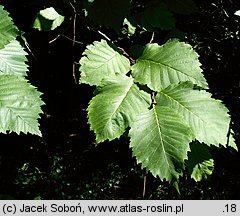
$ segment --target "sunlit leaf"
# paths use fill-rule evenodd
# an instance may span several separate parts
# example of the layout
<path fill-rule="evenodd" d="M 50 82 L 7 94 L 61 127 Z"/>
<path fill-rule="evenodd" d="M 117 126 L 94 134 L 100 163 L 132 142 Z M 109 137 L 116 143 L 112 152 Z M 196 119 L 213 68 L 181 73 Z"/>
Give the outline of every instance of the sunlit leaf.
<path fill-rule="evenodd" d="M 161 46 L 157 44 L 150 44 L 146 45 L 141 57 L 137 59 L 137 63 L 132 67 L 132 73 L 136 81 L 142 84 L 146 84 L 150 88 L 156 91 L 165 88 L 171 84 L 175 83 L 179 83 L 181 81 L 191 81 L 196 84 L 204 88 L 208 87 L 207 83 L 202 73 L 200 66 L 201 65 L 198 59 L 198 54 L 193 50 L 191 46 L 185 43 L 174 40 L 170 40 L 165 44 Z"/>
<path fill-rule="evenodd" d="M 0 5 L 0 49 L 1 49 L 11 41 L 15 39 L 16 38 L 18 34 L 18 30 L 17 28 L 13 23 L 11 18 L 6 10 L 4 10 L 3 6 Z"/>
<path fill-rule="evenodd" d="M 41 106 L 44 104 L 40 98 L 41 93 L 39 92 L 24 79 L 20 78 L 15 75 L 1 75 L 0 78 L 0 132 L 4 133 L 9 132 L 15 132 L 18 134 L 21 132 L 25 133 L 29 133 L 41 136 L 41 133 L 39 129 L 38 119 L 41 112 L 42 114 Z"/>
<path fill-rule="evenodd" d="M 99 85 L 102 79 L 107 77 L 116 76 L 116 74 L 126 74 L 130 69 L 130 63 L 128 59 L 120 54 L 111 47 L 110 47 L 106 41 L 102 40 L 99 42 L 95 41 L 92 45 L 87 46 L 87 48 L 84 52 L 83 55 L 84 55 L 80 60 L 80 66 L 81 64 L 80 70 L 81 74 L 80 81 L 82 83 L 86 83 L 92 85 Z"/>
<path fill-rule="evenodd" d="M 13 41 L 12 41 L 8 44 L 2 49 L 0 49 L 0 75 L 3 74 L 13 74 L 24 77 L 25 75 L 26 77 L 26 72 L 28 71 L 28 67 L 25 62 L 27 61 L 26 55 L 28 54 L 23 50 L 23 49 L 19 42 L 15 40 Z"/>
<path fill-rule="evenodd" d="M 190 150 L 189 145 L 193 138 L 192 133 L 190 128 L 184 121 L 181 116 L 172 109 L 167 107 L 155 106 L 150 110 L 148 110 L 140 114 L 131 125 L 131 128 L 129 133 L 130 139 L 130 145 L 133 150 L 133 155 L 136 156 L 137 161 L 142 164 L 142 167 L 144 167 L 151 171 L 154 176 L 158 176 L 162 179 L 166 179 L 168 181 L 176 181 L 181 174 L 184 164 L 184 160 L 187 159 L 187 152 Z"/>
<path fill-rule="evenodd" d="M 101 142 L 108 139 L 111 140 L 118 138 L 123 134 L 126 129 L 133 121 L 137 115 L 145 110 L 147 110 L 150 105 L 151 101 L 150 95 L 145 92 L 139 90 L 136 84 L 134 84 L 133 79 L 126 76 L 119 75 L 119 76 L 114 77 L 103 80 L 97 94 L 90 102 L 88 109 L 88 113 L 89 121 L 91 128 L 95 133 L 97 142 Z"/>
<path fill-rule="evenodd" d="M 234 14 L 238 16 L 240 16 L 240 10 L 239 10 L 234 13 Z"/>
<path fill-rule="evenodd" d="M 218 100 L 211 98 L 211 94 L 203 90 L 193 90 L 194 85 L 190 82 L 183 82 L 183 83 L 171 85 L 165 89 L 161 90 L 156 96 L 156 100 L 158 104 L 163 106 L 167 106 L 175 110 L 182 115 L 185 120 L 191 127 L 197 140 L 206 144 L 211 145 L 219 146 L 219 144 L 226 146 L 228 142 L 228 134 L 230 123 L 230 119 L 227 108 Z"/>
<path fill-rule="evenodd" d="M 65 17 L 58 13 L 53 7 L 50 7 L 39 11 L 39 13 L 37 14 L 33 23 L 33 28 L 37 29 L 40 31 L 48 31 L 53 30 L 60 26 L 64 20 Z"/>

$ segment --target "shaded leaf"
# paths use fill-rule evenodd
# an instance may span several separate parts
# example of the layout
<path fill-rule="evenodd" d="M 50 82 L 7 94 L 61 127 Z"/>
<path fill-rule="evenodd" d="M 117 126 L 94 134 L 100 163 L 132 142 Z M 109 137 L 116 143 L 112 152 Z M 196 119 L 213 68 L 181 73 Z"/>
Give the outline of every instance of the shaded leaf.
<path fill-rule="evenodd" d="M 37 91 L 34 87 L 27 83 L 27 81 L 15 75 L 1 75 L 0 78 L 0 132 L 5 133 L 8 131 L 11 132 L 15 132 L 18 134 L 21 132 L 25 133 L 29 133 L 41 136 L 41 133 L 39 129 L 38 119 L 41 112 L 42 114 L 41 107 L 44 104 L 40 98 L 41 93 Z"/>
<path fill-rule="evenodd" d="M 89 17 L 94 23 L 108 27 L 112 28 L 113 29 L 117 32 L 119 32 L 124 20 L 130 13 L 130 1 L 128 0 L 120 0 L 122 1 L 116 0 L 91 0 L 93 1 L 88 1 L 86 9 L 88 13 L 87 13 Z"/>
<path fill-rule="evenodd" d="M 190 82 L 183 82 L 183 83 L 171 85 L 165 89 L 159 91 L 156 97 L 156 100 L 158 104 L 163 106 L 167 106 L 175 110 L 182 115 L 186 121 L 191 127 L 197 140 L 205 143 L 209 145 L 212 144 L 218 147 L 220 143 L 225 146 L 226 146 L 228 138 L 227 137 L 229 129 L 230 121 L 227 108 L 218 100 L 211 98 L 211 94 L 203 90 L 193 90 L 194 85 Z"/>
<path fill-rule="evenodd" d="M 145 48 L 141 57 L 137 61 L 137 62 L 132 68 L 132 73 L 136 81 L 142 84 L 146 84 L 150 88 L 156 91 L 165 88 L 171 84 L 175 83 L 179 83 L 181 81 L 191 81 L 196 84 L 204 88 L 208 87 L 207 83 L 202 73 L 200 66 L 201 65 L 198 59 L 198 54 L 193 50 L 191 46 L 185 43 L 174 40 L 170 40 L 165 44 L 161 46 L 157 44 L 148 44 Z"/>
<path fill-rule="evenodd" d="M 122 76 L 118 75 L 120 76 L 110 78 L 103 80 L 101 84 L 101 88 L 98 88 L 98 93 L 90 102 L 88 109 L 88 116 L 91 129 L 95 132 L 96 136 L 96 140 L 98 143 L 108 139 L 112 140 L 121 136 L 129 125 L 132 122 L 136 115 L 142 112 L 147 109 L 150 105 L 151 101 L 150 95 L 142 91 L 134 84 L 133 79 L 126 76 Z"/>
<path fill-rule="evenodd" d="M 0 74 L 13 74 L 24 77 L 25 75 L 26 77 L 26 72 L 28 71 L 28 67 L 25 62 L 27 61 L 26 54 L 27 56 L 27 54 L 22 47 L 18 41 L 14 40 L 15 41 L 12 41 L 8 44 L 2 49 L 0 49 Z"/>
<path fill-rule="evenodd" d="M 171 10 L 172 11 L 176 13 L 183 14 L 187 14 L 196 13 L 198 10 L 196 6 L 194 1 L 192 0 L 165 0 L 165 1 L 167 5 Z"/>
<path fill-rule="evenodd" d="M 154 31 L 158 28 L 162 29 L 163 30 L 169 30 L 175 27 L 175 20 L 172 14 L 168 9 L 164 3 L 160 3 L 157 1 L 149 1 L 147 5 L 143 12 L 137 14 L 136 19 L 137 20 L 139 25 L 149 31 Z"/>
<path fill-rule="evenodd" d="M 134 122 L 131 124 L 131 128 L 129 133 L 130 139 L 130 145 L 133 151 L 133 155 L 136 156 L 137 161 L 142 164 L 142 167 L 144 167 L 151 171 L 154 176 L 158 176 L 162 179 L 166 179 L 168 181 L 172 181 L 176 182 L 180 175 L 184 164 L 184 160 L 187 159 L 187 153 L 190 149 L 189 144 L 193 139 L 191 130 L 189 126 L 184 122 L 181 116 L 177 114 L 174 110 L 167 107 L 155 106 L 150 110 L 148 110 L 138 115 Z"/>
<path fill-rule="evenodd" d="M 82 55 L 86 55 L 80 59 L 80 66 L 81 64 L 80 70 L 81 74 L 80 81 L 82 83 L 86 83 L 90 85 L 99 85 L 102 79 L 107 77 L 116 76 L 116 74 L 126 74 L 130 69 L 130 63 L 128 59 L 120 54 L 108 45 L 108 43 L 104 40 L 99 41 L 101 42 L 94 42 L 93 45 L 89 45 Z"/>
<path fill-rule="evenodd" d="M 11 17 L 10 17 L 8 12 L 5 10 L 4 10 L 3 6 L 0 5 L 0 49 L 1 49 L 11 41 L 15 39 L 16 38 L 18 34 L 18 30 L 17 28 L 12 21 Z"/>
<path fill-rule="evenodd" d="M 189 158 L 187 162 L 189 173 L 190 173 L 192 178 L 196 181 L 200 181 L 204 179 L 204 180 L 208 178 L 212 173 L 214 168 L 214 161 L 211 154 L 210 153 L 207 146 L 198 142 L 194 142 L 191 146 L 191 151 L 189 154 Z"/>
<path fill-rule="evenodd" d="M 56 11 L 53 7 L 50 7 L 43 10 L 40 10 L 40 11 L 36 16 L 33 23 L 33 28 L 37 29 L 40 31 L 50 31 L 55 29 L 61 25 L 64 20 L 64 16 L 63 16 Z"/>

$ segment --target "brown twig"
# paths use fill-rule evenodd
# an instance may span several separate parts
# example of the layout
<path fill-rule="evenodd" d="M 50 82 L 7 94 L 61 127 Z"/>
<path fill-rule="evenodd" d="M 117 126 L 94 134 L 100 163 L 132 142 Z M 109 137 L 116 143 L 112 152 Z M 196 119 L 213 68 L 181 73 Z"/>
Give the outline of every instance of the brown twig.
<path fill-rule="evenodd" d="M 70 2 L 71 7 L 72 7 L 74 12 L 73 23 L 73 36 L 72 40 L 73 52 L 73 60 L 74 60 L 74 51 L 76 40 L 76 27 L 77 15 L 76 10 L 73 4 Z M 78 84 L 75 71 L 76 71 L 76 67 L 75 62 L 73 61 L 72 68 L 72 72 L 75 83 Z M 75 1 L 74 2 L 75 4 Z"/>

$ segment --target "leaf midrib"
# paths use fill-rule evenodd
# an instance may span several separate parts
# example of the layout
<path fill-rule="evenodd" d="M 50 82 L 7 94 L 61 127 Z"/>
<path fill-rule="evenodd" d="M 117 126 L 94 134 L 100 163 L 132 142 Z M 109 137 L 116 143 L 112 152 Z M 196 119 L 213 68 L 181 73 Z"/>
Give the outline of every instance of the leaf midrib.
<path fill-rule="evenodd" d="M 156 108 L 154 107 L 153 107 L 155 119 L 156 119 L 157 126 L 159 134 L 160 142 L 163 150 L 163 154 L 167 164 L 169 170 L 170 166 L 170 163 L 169 165 L 168 159 L 166 155 L 167 155 L 167 153 L 165 149 L 165 146 L 163 144 L 164 141 L 163 140 L 162 133 L 160 125 L 158 118 L 158 116 L 156 112 Z"/>
<path fill-rule="evenodd" d="M 111 115 L 104 127 L 104 131 L 105 130 L 109 123 L 112 119 L 112 118 L 120 108 L 122 103 L 123 103 L 125 99 L 128 95 L 131 90 L 131 89 L 134 85 L 133 81 L 131 81 L 131 85 L 129 86 L 127 91 L 125 93 L 121 100 L 119 101 L 118 105 L 117 105 L 115 110 L 114 111 Z"/>

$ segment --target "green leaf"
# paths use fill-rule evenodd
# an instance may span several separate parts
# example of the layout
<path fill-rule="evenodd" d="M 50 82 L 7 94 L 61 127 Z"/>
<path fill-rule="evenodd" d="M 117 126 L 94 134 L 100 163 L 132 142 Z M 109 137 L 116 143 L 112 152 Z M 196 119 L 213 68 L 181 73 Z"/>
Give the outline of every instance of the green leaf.
<path fill-rule="evenodd" d="M 175 83 L 179 83 L 181 81 L 191 81 L 196 84 L 204 88 L 208 87 L 207 83 L 202 73 L 200 66 L 201 65 L 198 59 L 198 54 L 193 50 L 191 46 L 185 43 L 174 40 L 170 40 L 165 44 L 161 46 L 157 44 L 148 44 L 145 48 L 141 57 L 137 61 L 137 62 L 132 68 L 132 73 L 136 81 L 142 84 L 146 84 L 150 89 L 157 91 L 165 88 L 171 84 Z"/>
<path fill-rule="evenodd" d="M 238 148 L 235 142 L 235 140 L 232 133 L 230 133 L 228 139 L 228 143 L 227 143 L 229 147 L 231 147 L 237 151 L 238 151 Z"/>
<path fill-rule="evenodd" d="M 194 1 L 192 0 L 165 0 L 165 1 L 167 5 L 171 10 L 172 11 L 176 13 L 183 14 L 189 14 L 196 13 L 198 10 L 196 6 Z"/>
<path fill-rule="evenodd" d="M 124 25 L 128 26 L 127 27 L 127 32 L 128 36 L 130 36 L 134 35 L 136 30 L 136 27 L 133 23 L 132 25 L 130 18 L 129 20 L 126 18 L 125 17 L 123 24 Z"/>
<path fill-rule="evenodd" d="M 210 153 L 207 146 L 198 142 L 194 142 L 191 147 L 191 151 L 189 155 L 189 158 L 187 162 L 189 173 L 190 173 L 192 178 L 196 181 L 200 181 L 204 179 L 204 180 L 208 178 L 212 173 L 214 168 L 214 161 L 211 154 Z"/>
<path fill-rule="evenodd" d="M 147 5 L 143 12 L 137 14 L 136 19 L 141 27 L 142 27 L 149 31 L 154 31 L 158 28 L 162 29 L 163 30 L 169 30 L 175 27 L 175 20 L 171 12 L 169 11 L 164 3 L 160 3 L 157 1 L 149 1 Z"/>
<path fill-rule="evenodd" d="M 27 61 L 26 55 L 28 54 L 23 50 L 23 49 L 19 42 L 15 40 L 13 40 L 2 49 L 0 49 L 0 75 L 3 74 L 13 74 L 24 77 L 25 75 L 26 77 L 26 72 L 28 71 L 28 67 L 25 62 Z"/>
<path fill-rule="evenodd" d="M 128 0 L 120 0 L 122 1 L 116 0 L 88 0 L 87 6 L 86 9 L 88 13 L 87 13 L 89 17 L 94 23 L 108 27 L 112 28 L 113 29 L 117 32 L 119 32 L 124 20 L 130 13 L 130 1 Z"/>
<path fill-rule="evenodd" d="M 40 31 L 50 31 L 55 29 L 61 25 L 64 20 L 65 17 L 59 14 L 53 7 L 50 7 L 43 10 L 39 10 L 41 11 L 37 14 L 33 23 L 33 28 L 37 29 Z"/>
<path fill-rule="evenodd" d="M 18 30 L 17 28 L 12 21 L 11 17 L 10 17 L 8 12 L 5 10 L 4 10 L 3 6 L 0 5 L 0 49 L 1 49 L 11 41 L 15 39 L 16 38 L 18 34 Z"/>
<path fill-rule="evenodd" d="M 130 68 L 130 63 L 128 59 L 117 52 L 112 48 L 111 48 L 105 40 L 101 40 L 100 42 L 95 41 L 92 45 L 87 46 L 87 48 L 82 55 L 86 55 L 80 59 L 80 66 L 81 64 L 80 70 L 81 74 L 80 81 L 82 83 L 86 83 L 90 85 L 99 85 L 102 79 L 107 77 L 116 76 L 116 74 L 125 74 L 129 72 Z"/>
<path fill-rule="evenodd" d="M 20 78 L 15 75 L 1 75 L 0 78 L 0 132 L 5 133 L 8 131 L 11 132 L 15 132 L 18 134 L 21 132 L 25 133 L 29 133 L 41 136 L 41 133 L 39 129 L 38 119 L 41 112 L 42 114 L 41 107 L 44 104 L 40 98 L 41 93 L 40 93 L 24 79 Z"/>
<path fill-rule="evenodd" d="M 156 97 L 157 104 L 164 106 L 167 106 L 175 110 L 179 113 L 182 114 L 187 123 L 191 126 L 197 140 L 205 143 L 209 145 L 212 144 L 218 147 L 220 143 L 225 146 L 226 146 L 228 138 L 227 137 L 229 129 L 230 121 L 227 108 L 218 100 L 211 98 L 211 94 L 203 90 L 193 90 L 194 85 L 190 82 L 183 82 L 183 83 L 171 85 L 165 89 L 159 91 Z"/>
<path fill-rule="evenodd" d="M 235 12 L 234 15 L 240 16 L 240 10 L 239 10 Z"/>
<path fill-rule="evenodd" d="M 138 115 L 134 122 L 131 124 L 131 128 L 129 133 L 130 139 L 131 137 L 130 145 L 133 151 L 133 155 L 136 156 L 137 161 L 142 164 L 142 167 L 144 167 L 151 171 L 154 176 L 158 176 L 162 179 L 166 179 L 168 181 L 172 181 L 176 182 L 180 175 L 184 165 L 184 160 L 187 159 L 187 151 L 190 151 L 189 144 L 193 140 L 191 128 L 183 121 L 181 116 L 172 109 L 167 107 L 155 106 L 150 110 L 148 110 Z"/>
<path fill-rule="evenodd" d="M 150 105 L 151 101 L 150 95 L 145 92 L 141 91 L 133 81 L 133 79 L 126 76 L 119 75 L 102 81 L 101 86 L 98 90 L 98 94 L 91 100 L 88 109 L 88 113 L 89 121 L 91 128 L 96 134 L 96 139 L 97 143 L 102 142 L 107 139 L 112 140 L 119 137 L 123 134 L 125 130 L 134 119 L 136 115 L 142 112 L 147 109 Z"/>

